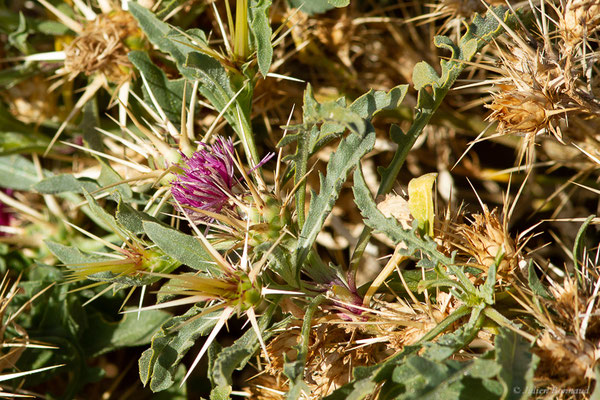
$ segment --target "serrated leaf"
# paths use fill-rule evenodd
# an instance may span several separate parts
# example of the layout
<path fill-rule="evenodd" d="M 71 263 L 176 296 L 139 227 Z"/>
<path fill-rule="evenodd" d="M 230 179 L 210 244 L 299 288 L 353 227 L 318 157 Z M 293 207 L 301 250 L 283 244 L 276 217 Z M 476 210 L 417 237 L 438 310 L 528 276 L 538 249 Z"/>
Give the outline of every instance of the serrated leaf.
<path fill-rule="evenodd" d="M 417 114 L 403 141 L 403 145 L 394 157 L 392 161 L 386 169 L 382 169 L 382 181 L 377 195 L 389 193 L 404 162 L 407 153 L 414 144 L 425 127 L 460 74 L 468 64 L 463 61 L 469 61 L 485 45 L 504 31 L 497 19 L 503 20 L 508 26 L 514 25 L 517 21 L 504 5 L 492 8 L 483 18 L 477 14 L 456 46 L 446 37 L 435 37 L 434 44 L 451 49 L 452 53 L 450 61 L 444 60 L 440 62 L 442 73 L 440 78 L 431 66 L 425 63 L 418 63 L 413 72 L 413 80 L 418 91 Z M 427 90 L 427 85 L 432 87 L 431 95 Z"/>
<path fill-rule="evenodd" d="M 319 195 L 314 195 L 311 199 L 308 216 L 298 239 L 296 265 L 300 266 L 304 261 L 333 206 L 338 197 L 343 183 L 346 179 L 348 172 L 357 165 L 361 158 L 372 149 L 375 142 L 375 133 L 373 128 L 363 138 L 359 134 L 353 133 L 341 141 L 336 151 L 331 157 L 327 167 L 327 174 L 323 180 L 322 175 Z"/>
<path fill-rule="evenodd" d="M 533 379 L 535 370 L 539 361 L 539 357 L 530 352 L 530 345 L 526 340 L 516 333 L 508 329 L 500 328 L 500 331 L 495 340 L 496 361 L 501 367 L 498 377 L 504 388 L 503 399 L 528 399 L 534 387 Z"/>
<path fill-rule="evenodd" d="M 168 255 L 183 264 L 200 271 L 207 272 L 218 275 L 222 273 L 220 269 L 215 266 L 211 258 L 204 248 L 202 244 L 194 237 L 164 226 L 158 223 L 149 221 L 142 221 L 144 231 L 153 242 L 163 251 Z"/>
<path fill-rule="evenodd" d="M 371 90 L 358 98 L 350 105 L 349 109 L 356 113 L 362 118 L 371 120 L 377 112 L 385 110 L 393 110 L 399 107 L 404 99 L 408 90 L 408 85 L 398 85 L 387 92 Z"/>
<path fill-rule="evenodd" d="M 139 360 L 139 370 L 142 383 L 149 386 L 154 393 L 168 388 L 174 383 L 176 370 L 178 365 L 187 352 L 194 344 L 198 338 L 209 333 L 216 323 L 219 312 L 210 313 L 199 318 L 193 318 L 202 311 L 202 307 L 194 306 L 182 316 L 174 317 L 161 326 L 160 331 L 156 332 L 152 338 L 151 347 L 144 352 Z"/>
<path fill-rule="evenodd" d="M 251 0 L 249 9 L 251 22 L 249 25 L 250 33 L 251 31 L 256 46 L 257 58 L 257 62 L 261 73 L 265 78 L 271 65 L 273 54 L 273 50 L 271 42 L 272 30 L 269 21 L 269 10 L 273 0 Z"/>
<path fill-rule="evenodd" d="M 365 224 L 374 230 L 383 233 L 396 244 L 401 242 L 405 243 L 407 247 L 406 254 L 411 256 L 415 251 L 420 250 L 432 259 L 436 264 L 441 263 L 447 266 L 452 264 L 451 260 L 437 251 L 437 244 L 428 238 L 420 238 L 415 234 L 414 230 L 405 230 L 394 218 L 386 218 L 377 208 L 364 179 L 361 168 L 355 168 L 354 177 L 354 184 L 353 188 L 355 201 L 361 213 L 365 219 Z"/>

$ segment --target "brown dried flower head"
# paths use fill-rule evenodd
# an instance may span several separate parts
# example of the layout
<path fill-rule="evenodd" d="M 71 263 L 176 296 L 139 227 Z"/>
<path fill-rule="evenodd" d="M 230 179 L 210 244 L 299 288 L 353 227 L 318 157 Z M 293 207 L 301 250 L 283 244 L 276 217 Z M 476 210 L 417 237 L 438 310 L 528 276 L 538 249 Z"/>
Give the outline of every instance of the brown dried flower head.
<path fill-rule="evenodd" d="M 492 121 L 498 121 L 498 131 L 505 134 L 516 134 L 535 135 L 542 131 L 559 132 L 555 127 L 561 117 L 557 114 L 552 112 L 554 108 L 553 102 L 544 94 L 540 91 L 533 90 L 527 91 L 521 91 L 510 85 L 503 85 L 504 90 L 494 96 L 493 102 L 488 106 L 492 111 L 488 119 Z"/>
<path fill-rule="evenodd" d="M 141 47 L 142 40 L 142 33 L 132 15 L 124 11 L 115 11 L 110 13 L 98 15 L 96 19 L 88 23 L 81 34 L 73 40 L 65 50 L 66 57 L 65 62 L 65 70 L 70 81 L 82 72 L 87 76 L 97 73 L 101 73 L 111 82 L 119 83 L 130 78 L 132 73 L 132 65 L 127 56 L 129 51 Z"/>
<path fill-rule="evenodd" d="M 563 13 L 560 19 L 560 31 L 567 50 L 572 49 L 600 26 L 600 0 L 569 0 L 564 7 Z"/>
<path fill-rule="evenodd" d="M 364 336 L 354 329 L 325 323 L 313 327 L 310 334 L 305 373 L 305 380 L 311 390 L 309 397 L 303 397 L 313 400 L 321 399 L 352 380 L 351 373 L 354 367 L 374 364 L 389 355 L 382 347 L 386 345 L 379 343 L 365 347 L 356 347 L 356 343 L 352 339 L 358 339 Z M 282 374 L 285 355 L 289 361 L 295 361 L 297 353 L 292 347 L 300 342 L 300 327 L 291 327 L 280 334 L 271 341 L 267 347 L 267 351 L 271 360 L 271 364 L 266 366 L 264 372 L 251 381 L 251 385 L 248 389 L 252 394 L 252 398 L 264 400 L 271 399 L 285 399 L 288 389 L 287 378 Z"/>
<path fill-rule="evenodd" d="M 518 266 L 519 256 L 515 242 L 508 233 L 505 226 L 499 221 L 496 208 L 490 212 L 485 207 L 483 214 L 476 214 L 472 216 L 473 222 L 469 225 L 465 224 L 461 224 L 456 227 L 456 232 L 459 237 L 459 243 L 456 245 L 475 259 L 477 263 L 477 267 L 487 271 L 495 262 L 497 255 L 504 250 L 504 256 L 498 267 L 498 272 L 499 276 L 507 277 Z"/>
<path fill-rule="evenodd" d="M 33 78 L 24 80 L 5 90 L 2 95 L 9 107 L 9 110 L 14 117 L 27 124 L 38 124 L 51 119 L 57 114 L 56 93 L 49 90 L 49 82 L 40 76 L 34 76 Z"/>
<path fill-rule="evenodd" d="M 594 368 L 600 359 L 600 349 L 593 345 L 588 341 L 581 341 L 574 337 L 565 335 L 554 336 L 548 330 L 537 340 L 535 352 L 540 358 L 540 368 L 537 373 L 551 379 L 566 385 L 575 386 L 585 384 L 587 379 L 594 379 Z"/>

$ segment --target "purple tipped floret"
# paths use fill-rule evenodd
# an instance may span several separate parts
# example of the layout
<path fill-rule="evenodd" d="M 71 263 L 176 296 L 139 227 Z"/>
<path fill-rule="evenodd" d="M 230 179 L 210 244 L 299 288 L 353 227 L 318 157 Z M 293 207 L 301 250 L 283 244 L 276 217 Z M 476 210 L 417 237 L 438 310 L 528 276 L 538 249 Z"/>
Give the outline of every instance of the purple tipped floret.
<path fill-rule="evenodd" d="M 233 159 L 234 149 L 231 139 L 225 139 L 219 136 L 213 145 L 204 144 L 202 148 L 189 157 L 183 156 L 184 165 L 180 167 L 183 172 L 176 175 L 176 179 L 171 181 L 173 197 L 181 204 L 200 209 L 218 213 L 229 203 L 229 199 L 233 194 L 233 188 L 240 183 L 234 173 L 235 164 Z"/>

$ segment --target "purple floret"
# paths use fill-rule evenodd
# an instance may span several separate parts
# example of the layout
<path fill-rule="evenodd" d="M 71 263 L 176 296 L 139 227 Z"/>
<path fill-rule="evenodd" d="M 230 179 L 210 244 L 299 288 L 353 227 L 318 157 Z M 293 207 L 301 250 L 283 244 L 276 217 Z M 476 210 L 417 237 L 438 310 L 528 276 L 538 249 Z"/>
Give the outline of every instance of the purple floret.
<path fill-rule="evenodd" d="M 173 197 L 181 204 L 200 209 L 218 213 L 229 203 L 229 199 L 233 194 L 233 188 L 239 183 L 234 173 L 235 164 L 233 159 L 234 149 L 231 139 L 225 139 L 219 136 L 213 145 L 204 144 L 202 148 L 189 157 L 183 156 L 184 165 L 180 166 L 183 172 L 176 174 L 176 179 L 171 182 Z"/>

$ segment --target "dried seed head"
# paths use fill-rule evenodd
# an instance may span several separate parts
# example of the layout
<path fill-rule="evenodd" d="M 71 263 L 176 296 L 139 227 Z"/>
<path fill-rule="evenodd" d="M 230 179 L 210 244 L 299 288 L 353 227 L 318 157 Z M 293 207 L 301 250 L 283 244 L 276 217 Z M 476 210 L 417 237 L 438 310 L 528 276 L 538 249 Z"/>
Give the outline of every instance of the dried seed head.
<path fill-rule="evenodd" d="M 537 374 L 547 377 L 563 384 L 566 382 L 572 386 L 585 385 L 589 379 L 595 379 L 594 368 L 600 360 L 600 350 L 590 342 L 578 340 L 572 336 L 560 335 L 556 337 L 547 331 L 536 342 L 536 347 L 534 351 L 541 359 Z"/>
<path fill-rule="evenodd" d="M 476 214 L 472 216 L 473 222 L 469 225 L 465 224 L 461 224 L 456 227 L 456 232 L 459 237 L 459 244 L 456 245 L 475 259 L 477 263 L 477 267 L 487 271 L 495 262 L 497 255 L 504 250 L 504 257 L 498 267 L 498 275 L 507 277 L 518 266 L 519 256 L 515 243 L 508 233 L 505 227 L 498 218 L 496 208 L 491 213 L 484 207 L 484 214 Z"/>
<path fill-rule="evenodd" d="M 560 31 L 566 47 L 567 51 L 569 51 L 600 26 L 600 0 L 569 0 L 565 6 L 562 14 L 560 18 Z"/>
<path fill-rule="evenodd" d="M 141 31 L 132 15 L 123 11 L 117 11 L 106 14 L 99 14 L 97 18 L 86 25 L 82 33 L 71 42 L 65 50 L 66 57 L 65 62 L 65 70 L 71 80 L 82 72 L 87 76 L 97 73 L 104 74 L 109 81 L 119 83 L 130 78 L 132 73 L 132 65 L 127 56 L 130 50 L 142 47 L 143 40 Z"/>
<path fill-rule="evenodd" d="M 560 115 L 550 113 L 554 108 L 553 104 L 545 95 L 540 92 L 532 90 L 524 92 L 514 89 L 512 90 L 502 91 L 494 96 L 493 102 L 488 107 L 493 110 L 488 119 L 494 121 L 498 121 L 498 131 L 505 134 L 510 134 L 517 133 L 529 135 L 535 135 L 542 131 L 553 131 L 553 125 L 560 119 Z"/>
<path fill-rule="evenodd" d="M 40 76 L 35 76 L 32 78 L 26 79 L 1 92 L 2 97 L 5 99 L 11 113 L 17 119 L 27 124 L 39 124 L 51 119 L 57 115 L 57 97 L 55 92 L 49 90 L 49 82 Z"/>
<path fill-rule="evenodd" d="M 355 343 L 349 344 L 352 339 L 359 339 L 363 336 L 354 328 L 346 328 L 329 324 L 321 324 L 311 328 L 305 372 L 305 380 L 311 389 L 310 399 L 321 399 L 352 379 L 352 371 L 355 366 L 372 365 L 390 355 L 385 350 L 385 345 L 378 343 L 364 347 L 355 347 Z M 291 348 L 300 342 L 300 328 L 292 326 L 273 339 L 266 348 L 271 360 L 271 365 L 266 367 L 264 372 L 251 382 L 252 386 L 248 387 L 254 398 L 265 399 L 284 399 L 288 390 L 287 380 L 283 375 L 284 355 L 290 360 L 295 360 L 296 350 Z"/>

